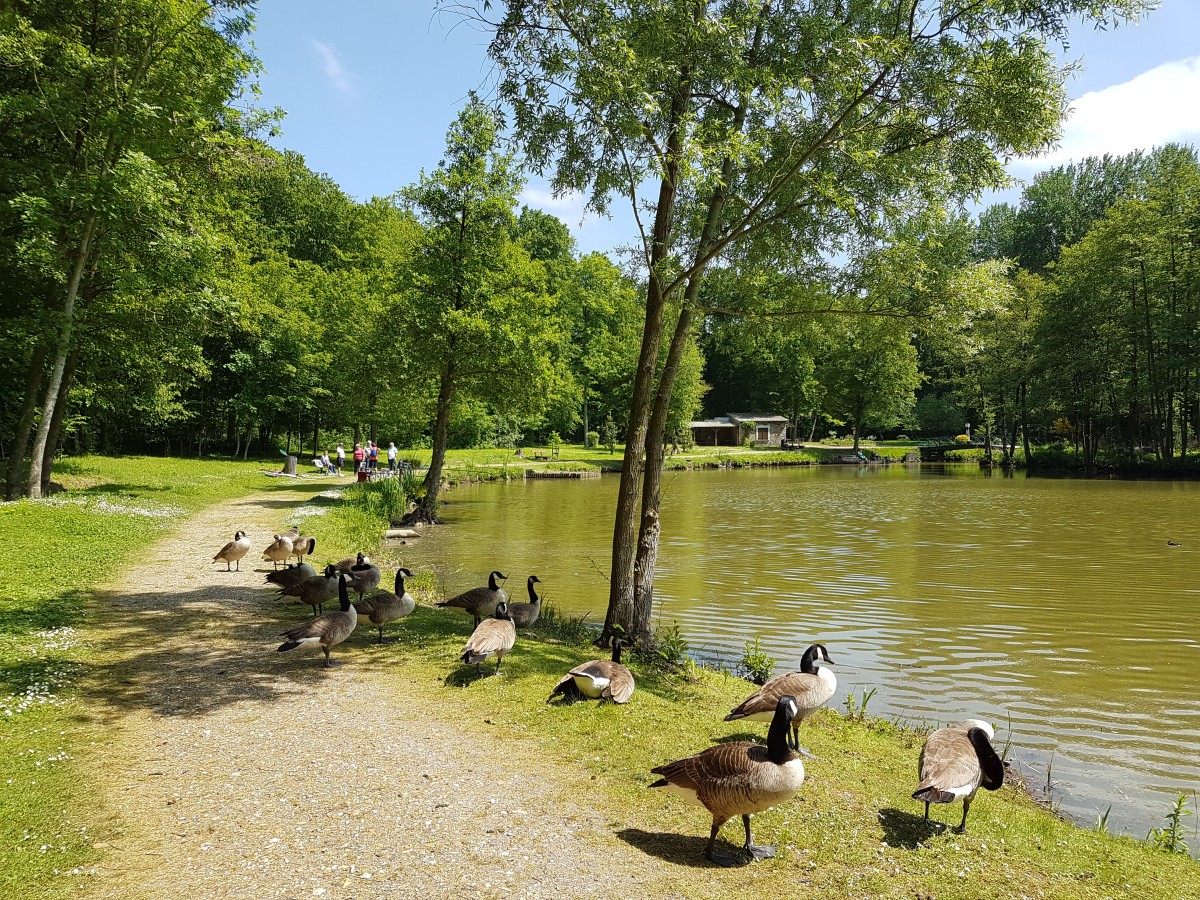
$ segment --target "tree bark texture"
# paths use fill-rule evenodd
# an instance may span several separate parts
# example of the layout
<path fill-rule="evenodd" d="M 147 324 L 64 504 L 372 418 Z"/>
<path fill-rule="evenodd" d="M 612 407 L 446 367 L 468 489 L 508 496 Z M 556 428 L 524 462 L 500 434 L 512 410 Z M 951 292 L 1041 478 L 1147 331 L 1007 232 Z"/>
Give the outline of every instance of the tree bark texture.
<path fill-rule="evenodd" d="M 455 384 L 456 364 L 455 358 L 451 356 L 442 374 L 439 391 L 437 411 L 434 429 L 430 466 L 424 481 L 425 495 L 417 508 L 406 518 L 406 522 L 438 523 L 437 512 L 443 466 L 448 442 L 448 427 Z"/>
<path fill-rule="evenodd" d="M 69 397 L 79 357 L 79 349 L 75 348 L 71 352 L 66 365 L 62 382 L 52 416 L 46 445 L 43 458 L 41 491 L 44 496 L 49 493 L 53 463 L 56 456 L 63 425 L 69 402 Z"/>
<path fill-rule="evenodd" d="M 37 407 L 37 399 L 41 392 L 46 354 L 46 348 L 44 344 L 39 343 L 32 353 L 27 378 L 24 402 L 7 463 L 5 500 L 17 499 L 21 491 L 24 460 L 28 449 Z"/>

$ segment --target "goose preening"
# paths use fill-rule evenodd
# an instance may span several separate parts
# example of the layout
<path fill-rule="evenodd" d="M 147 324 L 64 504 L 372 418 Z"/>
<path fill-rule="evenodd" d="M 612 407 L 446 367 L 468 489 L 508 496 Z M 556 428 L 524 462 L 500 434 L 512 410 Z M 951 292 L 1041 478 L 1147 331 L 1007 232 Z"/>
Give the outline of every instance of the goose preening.
<path fill-rule="evenodd" d="M 293 544 L 292 555 L 296 557 L 298 563 L 303 563 L 305 556 L 310 556 L 315 553 L 316 543 L 316 539 L 311 537 L 301 536 L 293 540 Z"/>
<path fill-rule="evenodd" d="M 380 567 L 366 560 L 365 562 L 352 566 L 348 574 L 350 579 L 349 584 L 349 589 L 357 592 L 361 601 L 367 592 L 375 590 L 381 581 L 382 575 Z"/>
<path fill-rule="evenodd" d="M 323 603 L 331 601 L 340 594 L 339 576 L 345 573 L 339 573 L 334 566 L 328 565 L 322 574 L 307 578 L 279 591 L 280 598 L 294 598 L 293 602 L 310 605 L 316 614 L 323 613 Z"/>
<path fill-rule="evenodd" d="M 527 581 L 527 591 L 530 598 L 529 602 L 519 602 L 509 604 L 508 612 L 516 627 L 521 628 L 528 627 L 535 623 L 540 614 L 541 606 L 541 599 L 537 594 L 533 584 L 540 583 L 540 579 L 535 575 L 530 575 Z"/>
<path fill-rule="evenodd" d="M 810 753 L 799 746 L 798 739 L 799 725 L 827 703 L 836 690 L 836 677 L 829 667 L 833 664 L 823 644 L 814 644 L 807 649 L 802 658 L 800 671 L 787 673 L 770 679 L 755 693 L 725 716 L 725 721 L 744 719 L 762 721 L 773 721 L 781 697 L 787 695 L 794 698 L 797 712 L 791 724 L 792 749 L 811 757 Z"/>
<path fill-rule="evenodd" d="M 276 534 L 273 541 L 263 552 L 263 560 L 272 562 L 276 569 L 280 563 L 286 563 L 289 557 L 293 555 L 293 550 L 291 538 L 285 535 Z"/>
<path fill-rule="evenodd" d="M 969 808 L 979 787 L 994 791 L 1003 785 L 1004 765 L 990 743 L 995 733 L 988 722 L 973 719 L 933 732 L 926 741 L 919 757 L 919 787 L 911 796 L 925 803 L 925 821 L 928 822 L 930 803 L 951 803 L 959 799 L 963 800 L 963 816 L 958 831 L 964 832 Z"/>
<path fill-rule="evenodd" d="M 341 664 L 330 659 L 330 650 L 335 646 L 345 641 L 353 632 L 357 624 L 357 613 L 349 600 L 347 590 L 347 575 L 338 575 L 337 591 L 340 603 L 340 611 L 319 615 L 303 625 L 283 633 L 287 640 L 277 648 L 277 652 L 286 652 L 305 644 L 319 644 L 324 652 L 326 668 Z"/>
<path fill-rule="evenodd" d="M 803 762 L 788 746 L 788 730 L 797 713 L 796 701 L 789 695 L 778 699 L 766 746 L 752 742 L 732 742 L 713 746 L 696 755 L 652 769 L 653 773 L 663 776 L 650 787 L 664 787 L 690 803 L 704 806 L 712 815 L 712 825 L 705 855 L 710 861 L 723 865 L 734 865 L 739 861 L 732 857 L 714 854 L 715 841 L 721 826 L 732 817 L 741 815 L 747 839 L 742 849 L 754 860 L 774 856 L 774 847 L 753 845 L 749 815 L 768 809 L 792 797 L 802 786 L 805 776 Z"/>
<path fill-rule="evenodd" d="M 412 577 L 413 572 L 401 566 L 396 572 L 394 593 L 384 592 L 377 593 L 354 604 L 359 614 L 367 617 L 379 630 L 379 643 L 383 643 L 383 625 L 407 616 L 413 612 L 416 604 L 414 598 L 405 590 L 404 579 Z"/>
<path fill-rule="evenodd" d="M 497 579 L 505 580 L 507 576 L 498 571 L 492 571 L 489 575 L 487 587 L 474 588 L 435 605 L 441 608 L 458 608 L 466 610 L 473 618 L 474 627 L 478 628 L 483 617 L 492 615 L 500 602 L 507 604 L 508 597 L 504 590 L 497 585 Z"/>
<path fill-rule="evenodd" d="M 296 564 L 288 563 L 285 568 L 266 572 L 266 583 L 275 585 L 280 588 L 290 587 L 307 578 L 315 577 L 317 573 L 313 567 L 307 563 Z"/>
<path fill-rule="evenodd" d="M 240 560 L 245 557 L 251 548 L 251 542 L 244 532 L 239 530 L 235 534 L 234 539 L 223 546 L 213 558 L 212 562 L 225 561 L 227 565 L 226 571 L 230 571 L 230 563 L 237 563 L 237 570 L 240 571 Z"/>
<path fill-rule="evenodd" d="M 495 674 L 499 673 L 502 660 L 505 654 L 514 647 L 516 636 L 516 629 L 507 612 L 507 603 L 501 600 L 496 606 L 493 616 L 482 621 L 474 630 L 467 643 L 461 656 L 462 663 L 475 665 L 480 671 L 482 662 L 492 655 L 497 658 Z"/>
<path fill-rule="evenodd" d="M 612 644 L 613 651 L 612 660 L 591 660 L 573 668 L 558 682 L 550 696 L 562 695 L 570 699 L 611 699 L 614 703 L 623 704 L 629 700 L 635 688 L 635 680 L 629 669 L 620 663 L 622 640 L 616 637 Z"/>
<path fill-rule="evenodd" d="M 362 565 L 370 563 L 369 557 L 359 551 L 356 556 L 344 558 L 333 564 L 341 572 L 350 572 L 353 567 L 357 565 Z"/>

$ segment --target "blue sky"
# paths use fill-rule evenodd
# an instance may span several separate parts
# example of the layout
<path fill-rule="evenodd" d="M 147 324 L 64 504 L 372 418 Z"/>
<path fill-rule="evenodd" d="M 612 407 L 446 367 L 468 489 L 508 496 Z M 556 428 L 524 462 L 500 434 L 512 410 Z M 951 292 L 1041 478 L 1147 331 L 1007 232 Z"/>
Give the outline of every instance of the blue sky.
<path fill-rule="evenodd" d="M 419 170 L 436 167 L 447 130 L 470 90 L 486 85 L 492 69 L 486 57 L 487 35 L 433 14 L 433 0 L 260 0 L 254 44 L 264 67 L 262 104 L 287 110 L 277 145 L 303 154 L 312 169 L 327 174 L 356 199 L 387 195 L 416 180 Z M 1175 139 L 1200 144 L 1200 0 L 1165 0 L 1139 24 L 1102 32 L 1085 25 L 1074 29 L 1064 59 L 1082 61 L 1082 71 L 1067 85 L 1074 104 L 1059 150 L 1042 159 L 1014 161 L 1011 173 L 1025 178 L 1048 166 L 1094 154 L 1124 153 Z M 581 251 L 608 250 L 634 240 L 628 218 L 582 220 L 580 198 L 554 198 L 533 182 L 522 199 L 559 216 L 573 229 Z"/>

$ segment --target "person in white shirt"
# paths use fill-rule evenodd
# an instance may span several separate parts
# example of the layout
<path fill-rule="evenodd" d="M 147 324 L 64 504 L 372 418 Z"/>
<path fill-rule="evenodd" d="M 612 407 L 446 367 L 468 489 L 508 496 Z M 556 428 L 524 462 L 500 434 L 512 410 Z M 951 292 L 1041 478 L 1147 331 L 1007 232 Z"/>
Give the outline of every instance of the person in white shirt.
<path fill-rule="evenodd" d="M 387 451 L 387 457 L 390 471 L 394 473 L 398 471 L 398 451 L 394 442 L 390 442 Z"/>

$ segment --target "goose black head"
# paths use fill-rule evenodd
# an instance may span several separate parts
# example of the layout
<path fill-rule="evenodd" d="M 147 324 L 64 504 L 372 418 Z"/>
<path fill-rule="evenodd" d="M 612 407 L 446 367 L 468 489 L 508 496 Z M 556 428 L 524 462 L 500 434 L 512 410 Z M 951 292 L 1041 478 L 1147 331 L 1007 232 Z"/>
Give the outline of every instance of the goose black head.
<path fill-rule="evenodd" d="M 489 589 L 494 591 L 498 589 L 497 580 L 506 580 L 508 577 L 496 569 L 489 574 Z"/>
<path fill-rule="evenodd" d="M 501 620 L 510 620 L 510 616 L 508 614 L 508 604 L 502 601 L 497 604 L 494 614 L 494 618 Z"/>
<path fill-rule="evenodd" d="M 801 667 L 802 672 L 811 674 L 815 672 L 818 664 L 833 665 L 833 661 L 829 656 L 827 650 L 823 644 L 812 644 L 805 652 L 802 658 Z"/>
<path fill-rule="evenodd" d="M 245 532 L 240 530 L 235 533 L 235 541 L 240 539 L 245 536 Z"/>
<path fill-rule="evenodd" d="M 789 722 L 798 715 L 798 704 L 794 697 L 790 695 L 784 695 L 777 701 L 776 717 L 783 717 Z"/>
<path fill-rule="evenodd" d="M 623 640 L 619 637 L 615 637 L 612 642 L 612 661 L 619 664 L 621 660 L 621 654 L 623 646 Z"/>
<path fill-rule="evenodd" d="M 328 564 L 324 571 L 324 577 L 329 578 L 334 577 L 338 575 L 338 570 L 336 566 L 332 564 Z"/>
<path fill-rule="evenodd" d="M 398 595 L 402 593 L 404 585 L 404 580 L 407 578 L 411 578 L 413 574 L 410 570 L 404 567 L 398 567 L 395 580 L 395 593 Z"/>

